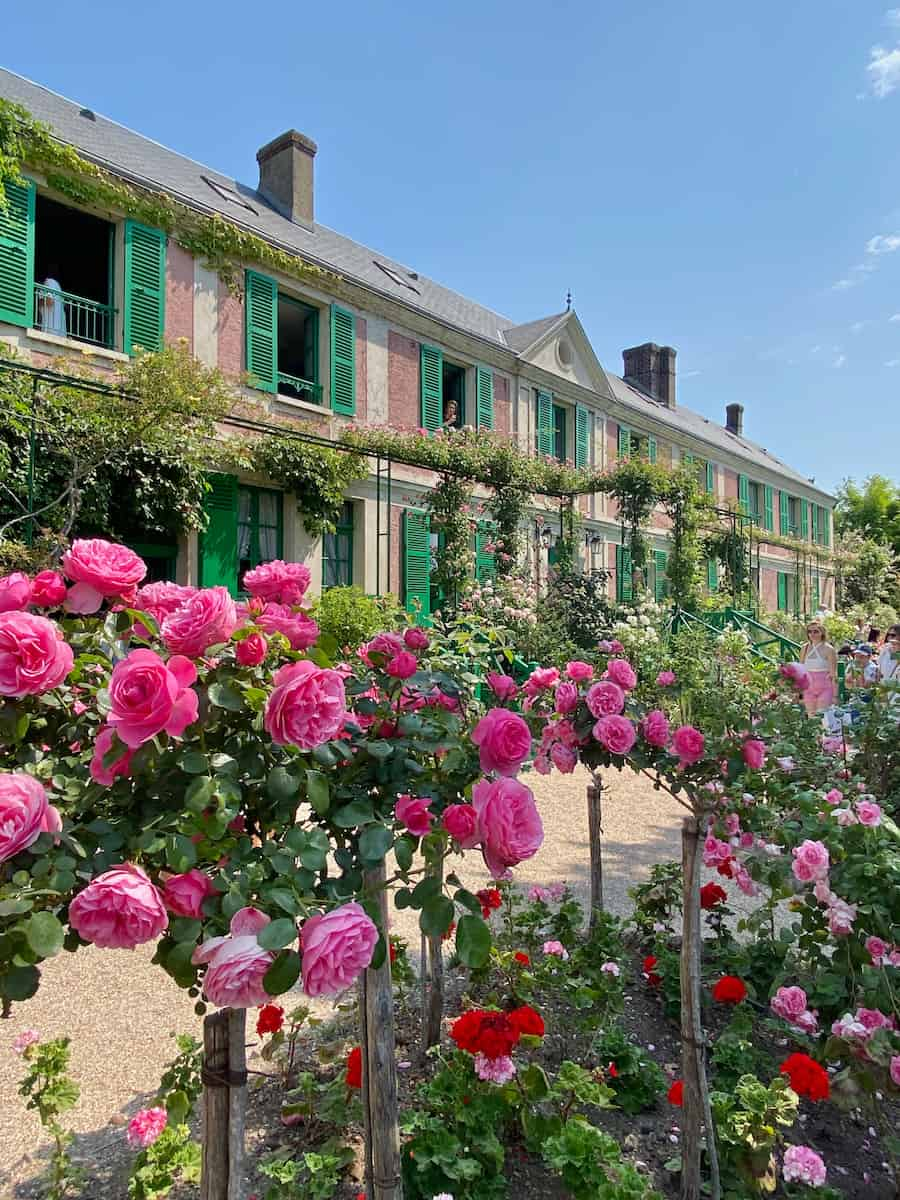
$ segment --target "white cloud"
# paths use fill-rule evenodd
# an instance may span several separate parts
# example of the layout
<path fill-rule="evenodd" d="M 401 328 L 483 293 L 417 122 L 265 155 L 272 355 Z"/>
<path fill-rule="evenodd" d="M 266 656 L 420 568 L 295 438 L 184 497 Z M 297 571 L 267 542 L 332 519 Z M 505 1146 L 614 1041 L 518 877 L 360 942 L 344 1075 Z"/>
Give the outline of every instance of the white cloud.
<path fill-rule="evenodd" d="M 880 99 L 884 99 L 894 91 L 900 84 L 900 45 L 890 49 L 877 45 L 870 50 L 870 60 L 866 68 L 873 94 Z"/>
<path fill-rule="evenodd" d="M 894 323 L 900 323 L 900 313 L 895 313 L 889 318 L 889 322 Z"/>
<path fill-rule="evenodd" d="M 681 373 L 681 378 L 690 378 L 700 376 L 703 372 L 700 370 L 691 370 Z"/>
<path fill-rule="evenodd" d="M 845 290 L 853 287 L 862 282 L 862 277 L 845 277 L 836 281 L 832 286 L 832 290 Z"/>
<path fill-rule="evenodd" d="M 894 252 L 900 248 L 900 235 L 896 234 L 889 234 L 887 235 L 877 235 L 869 239 L 865 248 L 867 254 L 872 255 L 881 255 Z"/>
<path fill-rule="evenodd" d="M 819 344 L 812 346 L 809 352 L 811 355 L 815 355 L 821 352 L 822 348 L 823 347 Z"/>
<path fill-rule="evenodd" d="M 839 354 L 831 364 L 833 369 L 840 369 L 847 363 L 847 357 L 843 354 Z"/>
<path fill-rule="evenodd" d="M 894 359 L 886 361 L 884 365 L 889 368 L 895 368 L 900 366 L 900 359 Z"/>
<path fill-rule="evenodd" d="M 859 334 L 870 322 L 866 320 L 862 320 L 853 323 L 850 327 L 851 332 L 854 334 Z"/>

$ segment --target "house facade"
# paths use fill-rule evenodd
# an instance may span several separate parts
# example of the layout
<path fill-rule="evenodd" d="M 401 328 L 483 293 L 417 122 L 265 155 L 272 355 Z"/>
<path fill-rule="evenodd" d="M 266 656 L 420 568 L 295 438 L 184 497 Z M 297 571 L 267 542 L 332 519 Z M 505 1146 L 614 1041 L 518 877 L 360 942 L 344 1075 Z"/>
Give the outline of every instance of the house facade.
<path fill-rule="evenodd" d="M 676 404 L 676 351 L 650 342 L 624 351 L 621 376 L 601 366 L 574 310 L 520 325 L 321 225 L 315 218 L 315 143 L 292 130 L 258 150 L 258 186 L 249 188 L 12 73 L 0 71 L 0 98 L 20 104 L 84 157 L 145 192 L 169 195 L 200 213 L 217 216 L 315 269 L 301 280 L 250 261 L 240 263 L 241 287 L 234 288 L 163 232 L 120 213 L 77 204 L 26 164 L 26 184 L 8 188 L 9 208 L 0 211 L 0 337 L 36 365 L 48 365 L 75 350 L 101 374 L 127 358 L 128 348 L 184 339 L 198 359 L 235 377 L 273 416 L 302 419 L 328 440 L 338 438 L 345 423 L 399 427 L 476 426 L 512 440 L 524 451 L 600 470 L 633 453 L 667 465 L 693 461 L 703 488 L 723 507 L 738 507 L 753 519 L 757 549 L 753 564 L 761 607 L 802 612 L 833 602 L 830 557 L 833 498 L 743 434 L 743 409 L 731 404 L 722 426 Z M 315 590 L 347 583 L 429 605 L 428 568 L 436 536 L 428 527 L 424 501 L 434 478 L 425 470 L 393 466 L 389 496 L 376 471 L 349 489 L 336 533 L 313 541 L 303 528 L 296 499 L 262 479 L 216 474 L 207 500 L 209 529 L 170 545 L 142 546 L 156 577 L 240 589 L 243 571 L 273 556 L 307 562 Z M 599 494 L 579 499 L 583 522 L 582 566 L 610 572 L 610 588 L 627 599 L 632 576 L 614 502 Z M 527 539 L 532 570 L 544 577 L 554 549 L 541 532 L 552 525 L 550 507 L 537 498 Z M 650 587 L 664 596 L 668 534 L 663 513 L 653 517 Z M 780 536 L 800 539 L 804 553 L 774 543 Z M 476 570 L 490 571 L 489 555 L 478 553 Z M 718 587 L 717 567 L 710 561 L 707 585 Z"/>

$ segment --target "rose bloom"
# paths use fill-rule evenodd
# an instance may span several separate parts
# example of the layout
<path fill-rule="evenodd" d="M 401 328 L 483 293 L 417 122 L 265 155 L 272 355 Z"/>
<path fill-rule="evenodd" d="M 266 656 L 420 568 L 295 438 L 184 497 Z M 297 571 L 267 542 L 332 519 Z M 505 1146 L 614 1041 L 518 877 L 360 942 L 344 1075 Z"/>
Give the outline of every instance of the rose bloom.
<path fill-rule="evenodd" d="M 802 691 L 809 687 L 810 681 L 809 674 L 806 668 L 802 663 L 796 662 L 781 665 L 779 669 L 781 676 L 792 683 L 798 690 Z"/>
<path fill-rule="evenodd" d="M 237 642 L 235 648 L 235 658 L 240 665 L 246 667 L 254 667 L 261 664 L 265 659 L 268 649 L 268 643 L 264 635 L 260 633 L 253 633 Z"/>
<path fill-rule="evenodd" d="M 160 1106 L 138 1111 L 131 1119 L 127 1127 L 126 1138 L 131 1147 L 137 1149 L 145 1149 L 155 1143 L 166 1127 L 168 1117 L 166 1109 Z"/>
<path fill-rule="evenodd" d="M 747 995 L 747 989 L 742 980 L 735 976 L 725 975 L 716 982 L 712 989 L 712 994 L 715 1001 L 722 1003 L 736 1004 L 743 1001 Z"/>
<path fill-rule="evenodd" d="M 14 1038 L 12 1045 L 13 1052 L 20 1056 L 25 1054 L 25 1051 L 31 1046 L 40 1043 L 40 1035 L 38 1031 L 33 1029 L 25 1029 Z"/>
<path fill-rule="evenodd" d="M 75 584 L 68 592 L 66 607 L 74 613 L 92 613 L 97 611 L 104 598 L 126 596 L 142 581 L 147 571 L 146 564 L 136 553 L 125 546 L 108 542 L 102 539 L 76 539 L 62 558 L 63 573 Z"/>
<path fill-rule="evenodd" d="M 827 1175 L 825 1164 L 820 1155 L 810 1148 L 802 1145 L 791 1145 L 785 1150 L 782 1174 L 785 1182 L 800 1182 L 816 1188 L 824 1185 Z"/>
<path fill-rule="evenodd" d="M 271 560 L 246 572 L 243 578 L 243 589 L 252 596 L 276 603 L 290 605 L 300 604 L 310 584 L 311 576 L 309 569 L 303 563 Z"/>
<path fill-rule="evenodd" d="M 543 843 L 543 827 L 530 789 L 514 779 L 502 777 L 494 781 L 480 780 L 473 787 L 473 804 L 478 818 L 478 834 L 483 856 L 488 869 L 495 878 L 503 878 L 511 867 L 533 856 Z"/>
<path fill-rule="evenodd" d="M 221 586 L 198 591 L 176 610 L 164 619 L 161 630 L 162 639 L 170 652 L 196 658 L 205 653 L 209 647 L 227 642 L 238 623 L 236 606 L 227 589 Z"/>
<path fill-rule="evenodd" d="M 104 760 L 113 748 L 115 732 L 110 726 L 104 725 L 99 729 L 95 740 L 92 758 L 89 767 L 91 778 L 100 785 L 106 787 L 112 786 L 116 778 L 129 776 L 134 750 L 120 742 L 120 747 L 125 749 L 110 765 L 104 765 Z"/>
<path fill-rule="evenodd" d="M 45 570 L 36 574 L 31 583 L 31 604 L 36 607 L 43 608 L 55 608 L 62 604 L 66 596 L 66 585 L 64 579 L 58 572 L 51 570 Z"/>
<path fill-rule="evenodd" d="M 196 668 L 189 659 L 175 654 L 166 663 L 151 649 L 135 649 L 114 667 L 109 684 L 110 709 L 107 720 L 125 744 L 134 749 L 164 730 L 173 737 L 179 737 L 188 726 L 198 718 L 198 697 L 191 687 L 197 676 Z"/>
<path fill-rule="evenodd" d="M 258 933 L 271 921 L 267 915 L 252 907 L 245 907 L 236 912 L 231 920 L 228 935 L 208 939 L 194 950 L 191 961 L 196 965 L 207 963 L 207 970 L 203 980 L 203 993 L 210 1002 L 220 1007 L 246 1008 L 264 1005 L 269 1000 L 263 984 L 263 978 L 275 959 L 275 952 L 264 950 L 258 943 Z"/>
<path fill-rule="evenodd" d="M 585 682 L 591 679 L 594 673 L 594 669 L 592 665 L 579 660 L 574 660 L 566 663 L 565 674 L 574 682 Z"/>
<path fill-rule="evenodd" d="M 274 676 L 274 688 L 267 702 L 264 717 L 264 726 L 276 744 L 297 746 L 300 750 L 310 750 L 341 734 L 347 717 L 345 689 L 343 679 L 337 671 L 317 667 L 309 660 L 284 665 Z"/>
<path fill-rule="evenodd" d="M 559 679 L 559 669 L 552 668 L 536 668 L 529 676 L 524 686 L 527 694 L 533 696 L 542 691 L 547 690 L 555 686 Z"/>
<path fill-rule="evenodd" d="M 833 817 L 841 827 L 848 827 L 858 823 L 857 815 L 849 808 L 837 808 L 832 811 Z"/>
<path fill-rule="evenodd" d="M 743 760 L 749 769 L 753 770 L 757 770 L 761 769 L 765 761 L 766 750 L 765 743 L 757 739 L 749 739 L 743 742 L 742 751 Z"/>
<path fill-rule="evenodd" d="M 776 1015 L 793 1024 L 807 1008 L 807 996 L 803 988 L 798 986 L 786 987 L 778 987 L 775 994 L 770 1001 L 770 1008 Z"/>
<path fill-rule="evenodd" d="M 828 922 L 830 932 L 835 936 L 846 936 L 850 934 L 857 915 L 857 906 L 846 902 L 835 896 L 828 909 Z"/>
<path fill-rule="evenodd" d="M 832 806 L 840 804 L 843 800 L 843 795 L 841 791 L 835 788 L 833 788 L 826 792 L 824 799 L 827 803 Z"/>
<path fill-rule="evenodd" d="M 827 1073 L 821 1066 L 806 1054 L 795 1052 L 782 1063 L 779 1069 L 781 1073 L 789 1076 L 791 1089 L 801 1096 L 806 1096 L 811 1100 L 827 1099 L 830 1093 L 830 1085 Z"/>
<path fill-rule="evenodd" d="M 372 667 L 378 665 L 372 660 L 371 655 L 377 654 L 389 659 L 402 652 L 407 648 L 403 637 L 399 634 L 391 632 L 382 632 L 360 647 L 358 652 L 359 656 L 367 666 Z"/>
<path fill-rule="evenodd" d="M 134 607 L 153 616 L 161 624 L 163 619 L 178 609 L 197 592 L 196 588 L 167 581 L 154 581 L 140 587 L 135 595 Z"/>
<path fill-rule="evenodd" d="M 593 727 L 593 735 L 610 753 L 620 755 L 627 754 L 633 747 L 637 736 L 635 727 L 631 721 L 624 717 L 615 715 L 600 717 Z"/>
<path fill-rule="evenodd" d="M 656 684 L 660 687 L 666 687 L 674 685 L 676 682 L 676 674 L 670 670 L 664 670 L 659 673 L 656 678 Z"/>
<path fill-rule="evenodd" d="M 176 916 L 194 919 L 200 919 L 203 915 L 202 903 L 207 897 L 216 894 L 216 890 L 207 874 L 196 867 L 187 872 L 170 876 L 163 884 L 163 900 L 170 913 Z"/>
<path fill-rule="evenodd" d="M 312 997 L 335 994 L 344 990 L 355 982 L 361 972 L 369 966 L 378 937 L 377 927 L 357 902 L 350 901 L 324 914 L 308 918 L 301 929 L 302 986 L 305 993 Z"/>
<path fill-rule="evenodd" d="M 472 740 L 479 748 L 479 759 L 481 768 L 485 773 L 493 771 L 504 776 L 514 776 L 531 752 L 531 734 L 528 726 L 522 717 L 503 708 L 493 708 L 478 722 L 471 734 Z"/>
<path fill-rule="evenodd" d="M 161 894 L 141 868 L 128 862 L 97 875 L 71 902 L 69 908 L 69 922 L 83 940 L 102 948 L 119 949 L 133 949 L 138 945 L 154 940 L 168 927 L 168 918 Z"/>
<path fill-rule="evenodd" d="M 257 1033 L 260 1037 L 278 1032 L 282 1029 L 284 1022 L 284 1010 L 281 1006 L 274 1004 L 265 1004 L 259 1010 L 256 1026 Z"/>
<path fill-rule="evenodd" d="M 883 959 L 890 947 L 880 938 L 876 936 L 868 936 L 865 942 L 865 949 L 870 954 L 873 966 L 880 967 Z"/>
<path fill-rule="evenodd" d="M 22 771 L 10 772 L 0 772 L 0 863 L 5 862 L 33 844 L 42 832 L 58 832 L 61 828 L 61 820 L 57 809 L 48 803 L 47 792 L 41 782 Z"/>
<path fill-rule="evenodd" d="M 64 680 L 72 668 L 74 657 L 71 647 L 64 641 L 62 632 L 53 622 L 44 617 L 20 611 L 0 612 L 0 695 L 14 698 L 42 694 L 53 689 Z"/>
<path fill-rule="evenodd" d="M 703 757 L 705 746 L 705 739 L 703 734 L 692 726 L 684 725 L 675 730 L 672 739 L 672 749 L 679 758 L 682 765 L 690 765 L 695 763 Z"/>
<path fill-rule="evenodd" d="M 414 675 L 419 666 L 414 654 L 409 651 L 402 651 L 388 661 L 385 667 L 386 674 L 399 679 L 407 679 Z"/>
<path fill-rule="evenodd" d="M 348 1089 L 361 1089 L 362 1085 L 362 1058 L 361 1047 L 357 1046 L 351 1049 L 347 1056 L 345 1064 L 345 1084 Z"/>
<path fill-rule="evenodd" d="M 585 698 L 587 706 L 592 715 L 598 718 L 622 713 L 625 706 L 625 693 L 619 685 L 607 680 L 593 684 L 587 693 Z"/>
<path fill-rule="evenodd" d="M 432 815 L 429 810 L 430 800 L 419 797 L 413 797 L 407 794 L 398 796 L 395 806 L 395 818 L 415 837 L 424 837 L 431 831 Z"/>
<path fill-rule="evenodd" d="M 574 751 L 561 743 L 557 742 L 551 748 L 550 753 L 550 757 L 553 763 L 561 773 L 568 774 L 573 772 L 578 761 L 578 757 Z"/>
<path fill-rule="evenodd" d="M 878 826 L 881 822 L 882 816 L 882 811 L 880 806 L 873 801 L 865 799 L 859 799 L 856 804 L 856 811 L 860 824 L 870 827 Z"/>
<path fill-rule="evenodd" d="M 900 1055 L 893 1055 L 890 1064 L 890 1075 L 891 1079 L 896 1086 L 900 1089 Z"/>
<path fill-rule="evenodd" d="M 670 734 L 670 725 L 665 713 L 660 710 L 650 710 L 639 724 L 644 740 L 654 747 L 663 748 L 667 745 Z"/>
<path fill-rule="evenodd" d="M 491 690 L 498 699 L 502 702 L 514 698 L 518 691 L 518 688 L 513 678 L 504 674 L 493 672 L 488 672 L 486 676 L 486 680 Z"/>
<path fill-rule="evenodd" d="M 473 806 L 469 804 L 457 804 L 446 807 L 442 819 L 444 828 L 462 849 L 474 848 L 478 840 L 477 827 L 477 815 Z"/>
<path fill-rule="evenodd" d="M 683 1093 L 684 1085 L 682 1080 L 674 1080 L 668 1091 L 667 1096 L 668 1101 L 675 1106 L 679 1107 L 683 1107 Z"/>
<path fill-rule="evenodd" d="M 702 909 L 709 910 L 716 908 L 727 899 L 727 894 L 723 888 L 714 882 L 710 882 L 700 888 L 700 900 Z"/>
<path fill-rule="evenodd" d="M 626 691 L 632 690 L 637 685 L 637 676 L 630 663 L 623 659 L 613 659 L 608 662 L 605 674 L 608 679 L 617 684 Z"/>
<path fill-rule="evenodd" d="M 578 691 L 577 687 L 574 683 L 565 681 L 558 684 L 555 699 L 555 709 L 558 714 L 568 714 L 574 712 L 578 704 Z"/>
<path fill-rule="evenodd" d="M 825 879 L 828 873 L 830 862 L 828 850 L 822 842 L 807 839 L 792 850 L 793 857 L 792 870 L 795 877 L 799 882 L 804 883 Z"/>
<path fill-rule="evenodd" d="M 268 602 L 262 612 L 256 615 L 255 620 L 261 629 L 268 634 L 280 633 L 287 638 L 293 651 L 301 651 L 307 649 L 315 643 L 319 636 L 319 626 L 304 610 L 293 611 L 289 606 Z"/>
<path fill-rule="evenodd" d="M 404 630 L 403 636 L 403 640 L 406 646 L 411 650 L 415 652 L 420 652 L 426 650 L 429 646 L 430 640 L 426 632 L 420 626 L 410 626 Z"/>
<path fill-rule="evenodd" d="M 557 940 L 549 940 L 544 943 L 542 948 L 545 955 L 553 957 L 557 957 L 564 961 L 568 960 L 569 956 L 568 952 L 561 942 Z"/>
<path fill-rule="evenodd" d="M 0 578 L 0 613 L 10 611 L 22 611 L 32 602 L 32 584 L 27 575 L 18 571 Z"/>

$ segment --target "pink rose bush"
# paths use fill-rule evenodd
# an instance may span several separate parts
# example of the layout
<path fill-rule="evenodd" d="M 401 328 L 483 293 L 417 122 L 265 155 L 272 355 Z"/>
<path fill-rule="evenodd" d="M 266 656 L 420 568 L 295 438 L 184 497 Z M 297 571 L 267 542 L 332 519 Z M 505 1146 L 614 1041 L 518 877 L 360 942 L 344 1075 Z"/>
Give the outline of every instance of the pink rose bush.
<path fill-rule="evenodd" d="M 588 691 L 585 698 L 588 709 L 595 717 L 600 718 L 611 715 L 617 715 L 623 712 L 625 705 L 625 692 L 619 685 L 611 681 L 602 681 L 593 685 Z"/>
<path fill-rule="evenodd" d="M 689 766 L 699 761 L 703 756 L 705 748 L 705 739 L 703 734 L 692 726 L 684 725 L 676 729 L 672 737 L 671 746 L 673 753 L 678 756 L 681 766 Z"/>
<path fill-rule="evenodd" d="M 252 907 L 243 907 L 231 919 L 228 935 L 208 939 L 193 952 L 192 961 L 195 965 L 207 965 L 203 981 L 203 992 L 210 1002 L 220 1007 L 246 1008 L 265 1004 L 270 998 L 263 985 L 263 978 L 275 959 L 275 953 L 264 949 L 259 945 L 258 934 L 270 921 L 269 916 Z"/>
<path fill-rule="evenodd" d="M 810 683 L 809 674 L 806 668 L 802 663 L 796 662 L 792 662 L 783 665 L 779 668 L 780 674 L 783 678 L 791 683 L 799 692 L 808 689 Z"/>
<path fill-rule="evenodd" d="M 624 717 L 615 715 L 601 717 L 594 726 L 594 737 L 611 753 L 619 755 L 625 755 L 631 750 L 637 739 L 637 732 L 631 721 Z"/>
<path fill-rule="evenodd" d="M 56 808 L 49 804 L 46 789 L 40 781 L 22 771 L 10 772 L 0 772 L 0 864 L 30 847 L 43 832 L 58 832 L 61 828 L 61 820 Z"/>
<path fill-rule="evenodd" d="M 228 642 L 238 623 L 236 605 L 225 587 L 215 587 L 197 591 L 163 620 L 161 632 L 163 640 L 168 650 L 174 654 L 195 658 L 203 654 L 212 646 Z"/>
<path fill-rule="evenodd" d="M 808 883 L 826 879 L 828 874 L 830 862 L 829 853 L 823 842 L 806 839 L 792 851 L 793 859 L 792 870 L 795 877 L 800 883 Z"/>
<path fill-rule="evenodd" d="M 509 676 L 495 672 L 487 672 L 486 679 L 488 685 L 499 701 L 504 702 L 515 697 L 518 691 L 517 683 Z"/>
<path fill-rule="evenodd" d="M 165 662 L 151 649 L 136 649 L 114 667 L 109 685 L 110 710 L 107 717 L 108 723 L 127 746 L 136 748 L 163 731 L 177 738 L 198 718 L 198 696 L 191 688 L 197 677 L 196 666 L 185 657 L 174 655 Z"/>
<path fill-rule="evenodd" d="M 274 688 L 266 704 L 264 718 L 265 727 L 275 744 L 296 746 L 302 750 L 310 750 L 337 736 L 343 729 L 347 717 L 344 681 L 335 670 L 317 667 L 312 662 L 305 660 L 282 667 L 274 677 Z"/>
<path fill-rule="evenodd" d="M 296 609 L 269 601 L 255 618 L 255 623 L 267 634 L 282 634 L 287 640 L 294 651 L 303 651 L 314 645 L 319 636 L 319 629 L 317 624 L 304 610 Z"/>
<path fill-rule="evenodd" d="M 479 840 L 486 865 L 495 878 L 505 878 L 512 867 L 536 854 L 543 841 L 543 826 L 530 789 L 518 781 L 505 776 L 493 781 L 481 780 L 473 787 L 472 802 L 477 818 Z"/>
<path fill-rule="evenodd" d="M 264 635 L 260 633 L 253 633 L 238 641 L 235 647 L 235 658 L 240 665 L 246 667 L 254 667 L 259 665 L 265 660 L 268 650 L 268 644 Z"/>
<path fill-rule="evenodd" d="M 0 612 L 0 696 L 16 698 L 48 692 L 62 683 L 72 669 L 74 658 L 72 649 L 65 641 L 61 630 L 48 618 L 20 611 Z"/>
<path fill-rule="evenodd" d="M 168 918 L 161 894 L 142 869 L 135 865 L 126 863 L 97 875 L 72 901 L 69 907 L 69 922 L 83 940 L 102 948 L 133 949 L 138 945 L 157 939 L 168 926 Z"/>
<path fill-rule="evenodd" d="M 637 676 L 631 664 L 623 659 L 611 659 L 607 666 L 606 677 L 625 691 L 631 691 L 637 685 Z"/>
<path fill-rule="evenodd" d="M 27 575 L 21 572 L 14 572 L 7 576 L 0 578 L 0 613 L 11 611 L 20 611 L 26 609 L 32 601 L 32 584 Z"/>
<path fill-rule="evenodd" d="M 56 608 L 63 604 L 67 593 L 67 589 L 64 578 L 57 572 L 52 570 L 44 570 L 35 575 L 31 582 L 31 606 L 39 608 Z"/>
<path fill-rule="evenodd" d="M 532 740 L 529 727 L 522 717 L 505 709 L 493 707 L 478 723 L 472 732 L 472 741 L 478 746 L 481 769 L 485 772 L 494 772 L 507 776 L 515 775 L 530 754 Z"/>
<path fill-rule="evenodd" d="M 311 997 L 337 994 L 354 984 L 361 972 L 369 966 L 378 938 L 378 931 L 376 926 L 357 902 L 351 901 L 322 915 L 308 918 L 301 929 L 302 983 L 304 992 Z"/>
<path fill-rule="evenodd" d="M 643 738 L 653 747 L 664 749 L 668 743 L 670 735 L 670 725 L 665 713 L 660 710 L 651 710 L 643 719 L 640 727 Z"/>
<path fill-rule="evenodd" d="M 94 745 L 93 753 L 89 767 L 91 778 L 102 787 L 111 787 L 117 777 L 127 778 L 130 774 L 130 769 L 134 751 L 120 742 L 121 753 L 113 754 L 112 761 L 107 761 L 114 749 L 116 742 L 116 735 L 113 728 L 107 725 L 99 729 Z"/>
<path fill-rule="evenodd" d="M 243 579 L 243 587 L 252 596 L 283 605 L 291 606 L 300 604 L 308 589 L 311 581 L 310 570 L 302 563 L 273 560 L 256 567 L 245 573 Z"/>
<path fill-rule="evenodd" d="M 750 770 L 760 770 L 764 765 L 766 754 L 766 750 L 765 743 L 758 739 L 749 738 L 744 741 L 741 749 L 744 762 Z"/>
<path fill-rule="evenodd" d="M 63 557 L 62 565 L 65 575 L 74 582 L 67 595 L 66 606 L 72 612 L 86 614 L 95 613 L 105 599 L 116 597 L 133 600 L 136 587 L 146 575 L 147 567 L 141 558 L 127 547 L 98 539 L 76 539 Z"/>

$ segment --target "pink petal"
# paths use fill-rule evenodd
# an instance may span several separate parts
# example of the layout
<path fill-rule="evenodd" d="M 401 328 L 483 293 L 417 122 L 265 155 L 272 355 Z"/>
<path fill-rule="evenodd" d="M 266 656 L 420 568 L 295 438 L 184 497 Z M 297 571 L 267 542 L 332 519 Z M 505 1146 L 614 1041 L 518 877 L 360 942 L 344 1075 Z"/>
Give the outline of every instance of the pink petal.
<path fill-rule="evenodd" d="M 197 680 L 197 670 L 195 664 L 189 659 L 182 655 L 174 655 L 167 660 L 166 667 L 173 674 L 181 690 L 189 687 Z"/>
<path fill-rule="evenodd" d="M 270 922 L 270 918 L 264 913 L 248 905 L 234 914 L 230 924 L 230 931 L 233 936 L 255 935 L 266 925 Z"/>
<path fill-rule="evenodd" d="M 196 720 L 198 715 L 198 694 L 189 688 L 181 692 L 174 704 L 169 718 L 164 727 L 166 732 L 175 737 L 180 736 L 186 728 Z"/>
<path fill-rule="evenodd" d="M 208 939 L 199 946 L 193 951 L 191 961 L 195 965 L 209 962 L 218 949 L 230 939 L 224 936 Z"/>
<path fill-rule="evenodd" d="M 64 607 L 67 611 L 78 614 L 90 614 L 96 612 L 101 606 L 103 599 L 102 593 L 85 583 L 75 583 L 68 591 Z"/>

